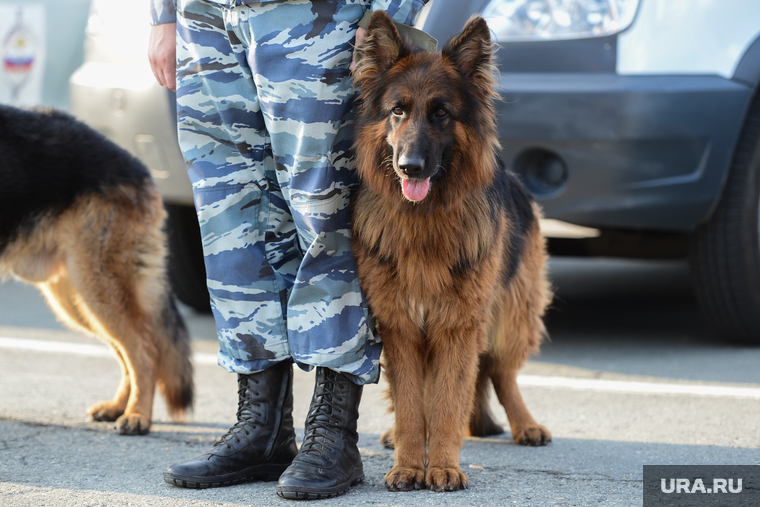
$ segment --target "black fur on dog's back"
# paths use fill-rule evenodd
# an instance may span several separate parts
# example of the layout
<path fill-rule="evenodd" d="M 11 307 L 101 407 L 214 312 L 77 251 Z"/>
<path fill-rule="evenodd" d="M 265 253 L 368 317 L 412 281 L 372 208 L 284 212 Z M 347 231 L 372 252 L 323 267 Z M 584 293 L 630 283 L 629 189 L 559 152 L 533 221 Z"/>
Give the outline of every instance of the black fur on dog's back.
<path fill-rule="evenodd" d="M 493 206 L 493 210 L 504 209 L 509 217 L 514 229 L 511 239 L 509 252 L 507 256 L 507 263 L 503 281 L 506 285 L 517 271 L 525 246 L 525 238 L 530 228 L 537 219 L 534 213 L 532 204 L 533 200 L 515 174 L 505 168 L 501 159 L 498 158 L 498 166 L 493 183 L 488 190 L 490 200 L 499 202 Z"/>
<path fill-rule="evenodd" d="M 86 194 L 100 193 L 124 184 L 137 190 L 145 188 L 150 173 L 141 162 L 94 130 L 65 113 L 57 110 L 26 110 L 0 105 L 0 197 L 0 252 L 20 234 L 29 233 L 41 215 L 55 215 L 66 209 L 78 198 Z"/>

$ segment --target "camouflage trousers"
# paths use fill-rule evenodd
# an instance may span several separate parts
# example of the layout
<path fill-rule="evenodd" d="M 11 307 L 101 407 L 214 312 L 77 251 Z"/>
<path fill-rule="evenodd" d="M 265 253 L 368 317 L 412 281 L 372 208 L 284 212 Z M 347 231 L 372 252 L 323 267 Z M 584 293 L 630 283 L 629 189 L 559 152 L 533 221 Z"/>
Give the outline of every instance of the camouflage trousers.
<path fill-rule="evenodd" d="M 351 61 L 355 31 L 368 3 L 354 0 L 284 0 L 234 7 L 218 7 L 200 0 L 177 0 L 177 108 L 180 145 L 188 166 L 200 225 L 211 300 L 220 343 L 219 363 L 231 372 L 252 373 L 291 358 L 304 369 L 322 365 L 352 375 L 359 384 L 378 381 L 381 344 L 374 331 L 367 305 L 358 283 L 348 227 L 350 191 L 356 184 L 350 147 L 351 112 L 354 94 L 348 68 Z"/>

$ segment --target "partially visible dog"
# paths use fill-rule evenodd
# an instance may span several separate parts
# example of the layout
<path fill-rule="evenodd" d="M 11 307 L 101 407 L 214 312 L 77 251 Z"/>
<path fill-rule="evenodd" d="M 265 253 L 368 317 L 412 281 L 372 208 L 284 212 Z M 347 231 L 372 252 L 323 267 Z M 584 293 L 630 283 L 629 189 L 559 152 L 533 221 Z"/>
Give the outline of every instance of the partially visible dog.
<path fill-rule="evenodd" d="M 163 395 L 171 415 L 178 417 L 193 404 L 193 384 L 188 333 L 169 290 L 165 262 L 167 254 L 163 229 L 165 214 L 161 199 L 146 168 L 137 159 L 70 115 L 54 110 L 24 110 L 0 104 L 0 276 L 13 275 L 38 287 L 59 319 L 72 328 L 94 334 L 111 346 L 122 367 L 122 380 L 113 399 L 92 405 L 87 413 L 95 421 L 116 421 L 116 429 L 123 434 L 146 434 L 150 429 L 156 383 Z"/>
<path fill-rule="evenodd" d="M 359 276 L 383 341 L 383 363 L 396 423 L 383 442 L 395 445 L 395 464 L 384 480 L 391 491 L 428 487 L 442 492 L 466 487 L 468 479 L 459 467 L 459 453 L 466 430 L 475 436 L 502 432 L 489 413 L 487 390 L 489 379 L 508 415 L 513 439 L 521 444 L 544 445 L 552 438 L 548 430 L 535 422 L 522 400 L 516 381 L 517 371 L 529 355 L 537 352 L 545 333 L 542 317 L 551 295 L 545 272 L 546 253 L 539 227 L 540 211 L 516 177 L 504 168 L 497 156 L 498 143 L 493 102 L 496 97 L 490 33 L 484 19 L 475 17 L 437 54 L 416 50 L 404 41 L 386 13 L 376 11 L 371 19 L 354 75 L 362 100 L 356 120 L 355 144 L 357 169 L 362 185 L 352 204 L 352 243 L 357 260 Z"/>

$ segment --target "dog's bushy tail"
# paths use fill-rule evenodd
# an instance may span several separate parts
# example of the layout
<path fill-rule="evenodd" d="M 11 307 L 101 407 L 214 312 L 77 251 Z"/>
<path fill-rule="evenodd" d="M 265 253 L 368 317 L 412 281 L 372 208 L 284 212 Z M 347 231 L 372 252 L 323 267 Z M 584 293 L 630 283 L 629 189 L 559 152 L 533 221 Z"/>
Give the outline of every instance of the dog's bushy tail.
<path fill-rule="evenodd" d="M 163 295 L 157 334 L 160 338 L 157 344 L 160 357 L 157 374 L 157 382 L 159 390 L 164 398 L 170 415 L 175 419 L 179 419 L 188 411 L 192 409 L 194 397 L 193 369 L 191 358 L 190 337 L 182 317 L 179 312 L 169 289 L 169 285 L 167 280 L 166 285 L 167 290 Z"/>

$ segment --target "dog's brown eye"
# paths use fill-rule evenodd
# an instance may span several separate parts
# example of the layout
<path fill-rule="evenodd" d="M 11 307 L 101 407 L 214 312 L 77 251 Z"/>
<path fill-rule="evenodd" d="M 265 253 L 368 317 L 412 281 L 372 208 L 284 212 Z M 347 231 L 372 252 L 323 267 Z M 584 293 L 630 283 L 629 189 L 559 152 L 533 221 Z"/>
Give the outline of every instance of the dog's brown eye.
<path fill-rule="evenodd" d="M 439 118 L 443 118 L 444 117 L 448 114 L 446 110 L 442 108 L 440 108 L 435 112 L 435 116 Z"/>
<path fill-rule="evenodd" d="M 404 111 L 403 110 L 401 107 L 395 107 L 392 109 L 392 113 L 397 116 L 402 116 Z"/>

